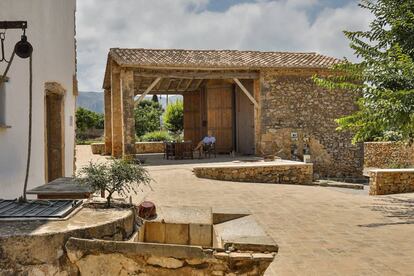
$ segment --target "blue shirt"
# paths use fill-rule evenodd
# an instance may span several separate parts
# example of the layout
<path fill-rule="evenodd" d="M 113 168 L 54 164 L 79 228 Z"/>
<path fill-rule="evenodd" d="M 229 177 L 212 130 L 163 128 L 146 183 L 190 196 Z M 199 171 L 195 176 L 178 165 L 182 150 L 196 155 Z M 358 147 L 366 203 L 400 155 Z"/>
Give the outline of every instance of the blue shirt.
<path fill-rule="evenodd" d="M 211 144 L 216 142 L 216 141 L 215 137 L 211 136 L 205 136 L 202 141 L 204 144 Z"/>

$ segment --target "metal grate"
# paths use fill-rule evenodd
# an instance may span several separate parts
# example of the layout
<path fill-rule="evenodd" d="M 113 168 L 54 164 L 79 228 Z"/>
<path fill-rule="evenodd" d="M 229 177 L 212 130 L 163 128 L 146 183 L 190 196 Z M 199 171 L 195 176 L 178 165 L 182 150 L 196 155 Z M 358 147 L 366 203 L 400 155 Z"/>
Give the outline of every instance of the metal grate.
<path fill-rule="evenodd" d="M 0 219 L 35 218 L 63 218 L 70 214 L 75 209 L 82 204 L 82 200 L 35 200 L 23 203 L 18 202 L 15 200 L 0 200 Z"/>

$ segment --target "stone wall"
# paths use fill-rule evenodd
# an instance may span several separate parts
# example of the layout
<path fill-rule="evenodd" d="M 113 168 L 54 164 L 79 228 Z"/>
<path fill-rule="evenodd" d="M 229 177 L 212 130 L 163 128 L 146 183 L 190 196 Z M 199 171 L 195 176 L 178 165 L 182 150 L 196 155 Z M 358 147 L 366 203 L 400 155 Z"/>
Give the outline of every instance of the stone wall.
<path fill-rule="evenodd" d="M 389 142 L 371 142 L 367 143 L 364 143 L 364 168 L 395 168 L 414 167 L 414 145 L 408 145 L 403 143 Z"/>
<path fill-rule="evenodd" d="M 237 166 L 231 165 L 225 166 L 197 167 L 193 168 L 193 171 L 197 177 L 212 179 L 229 181 L 248 182 L 270 183 L 293 184 L 312 184 L 313 178 L 313 164 L 292 164 L 269 166 L 271 165 L 259 166 L 261 165 L 253 166 Z"/>
<path fill-rule="evenodd" d="M 164 151 L 164 142 L 139 142 L 135 143 L 136 152 L 137 154 L 146 153 L 163 153 Z"/>
<path fill-rule="evenodd" d="M 164 142 L 139 142 L 135 143 L 135 150 L 137 154 L 154 153 L 163 153 L 164 151 Z M 92 153 L 95 154 L 103 154 L 105 150 L 105 144 L 103 143 L 95 143 L 91 144 Z"/>
<path fill-rule="evenodd" d="M 65 243 L 70 237 L 89 238 L 94 238 L 110 240 L 124 240 L 131 236 L 135 227 L 135 214 L 133 210 L 101 209 L 96 209 L 84 208 L 68 220 L 52 221 L 42 220 L 32 221 L 28 220 L 24 221 L 6 221 L 0 222 L 0 275 L 78 275 L 78 270 L 69 260 L 65 252 Z"/>
<path fill-rule="evenodd" d="M 260 105 L 259 116 L 256 122 L 256 150 L 258 154 L 274 154 L 284 159 L 291 160 L 295 151 L 299 159 L 303 158 L 303 152 L 305 144 L 309 145 L 311 159 L 314 165 L 314 171 L 318 176 L 327 177 L 362 177 L 363 157 L 363 150 L 362 145 L 353 145 L 351 141 L 352 137 L 351 133 L 336 131 L 337 125 L 334 120 L 357 110 L 355 103 L 357 97 L 350 92 L 342 91 L 327 91 L 315 85 L 311 78 L 313 74 L 323 74 L 323 71 L 309 70 L 297 70 L 266 70 L 261 72 L 260 85 Z"/>
<path fill-rule="evenodd" d="M 162 276 L 209 275 L 263 275 L 265 270 L 274 259 L 275 253 L 259 253 L 247 252 L 243 253 L 235 252 L 222 252 L 211 249 L 206 249 L 196 246 L 185 246 L 165 244 L 130 242 L 115 242 L 99 240 L 91 240 L 71 238 L 66 245 L 66 250 L 70 260 L 79 269 L 80 275 L 158 275 Z"/>
<path fill-rule="evenodd" d="M 401 193 L 407 193 L 414 192 L 414 169 L 377 169 L 370 171 L 370 195 L 381 195 Z"/>

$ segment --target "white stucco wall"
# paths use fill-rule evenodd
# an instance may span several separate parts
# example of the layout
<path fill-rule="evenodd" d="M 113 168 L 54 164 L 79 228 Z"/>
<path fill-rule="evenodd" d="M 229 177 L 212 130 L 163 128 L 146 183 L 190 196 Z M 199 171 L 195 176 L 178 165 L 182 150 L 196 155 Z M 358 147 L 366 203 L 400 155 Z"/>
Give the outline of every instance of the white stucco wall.
<path fill-rule="evenodd" d="M 11 20 L 28 20 L 27 36 L 34 48 L 33 57 L 33 112 L 32 157 L 28 187 L 31 188 L 45 183 L 45 91 L 44 86 L 45 82 L 59 82 L 66 90 L 64 107 L 65 129 L 65 175 L 70 177 L 73 173 L 74 143 L 74 131 L 75 127 L 74 116 L 76 99 L 73 93 L 72 79 L 75 72 L 75 47 L 74 43 L 75 29 L 75 18 L 76 0 L 0 0 L 0 21 Z M 9 74 L 9 81 L 6 85 L 6 123 L 12 127 L 8 129 L 0 129 L 0 198 L 18 198 L 22 193 L 25 174 L 27 151 L 29 98 L 28 91 L 29 75 L 28 71 L 29 59 L 23 60 L 16 57 Z M 21 30 L 8 30 L 6 35 L 7 57 L 11 54 L 12 49 L 22 34 Z M 4 71 L 5 63 L 0 63 L 0 75 Z"/>

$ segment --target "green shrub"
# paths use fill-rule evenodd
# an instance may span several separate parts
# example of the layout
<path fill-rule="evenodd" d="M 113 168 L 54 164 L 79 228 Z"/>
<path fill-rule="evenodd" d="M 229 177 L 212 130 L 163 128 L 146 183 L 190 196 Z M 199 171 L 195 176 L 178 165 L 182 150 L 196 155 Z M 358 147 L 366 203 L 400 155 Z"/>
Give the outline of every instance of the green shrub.
<path fill-rule="evenodd" d="M 140 137 L 140 140 L 143 141 L 169 141 L 173 139 L 167 131 L 152 131 L 154 132 L 149 132 Z"/>
<path fill-rule="evenodd" d="M 164 124 L 167 130 L 174 133 L 179 133 L 183 131 L 183 122 L 184 118 L 183 103 L 182 101 L 175 101 L 177 102 L 168 105 L 165 113 L 164 114 Z"/>
<path fill-rule="evenodd" d="M 79 107 L 76 111 L 76 123 L 77 131 L 84 132 L 88 129 L 103 129 L 104 127 L 104 115 L 81 107 Z"/>
<path fill-rule="evenodd" d="M 135 131 L 137 136 L 141 136 L 148 132 L 158 131 L 161 128 L 160 119 L 163 112 L 162 106 L 158 102 L 147 100 L 142 100 L 134 110 L 135 124 Z"/>

